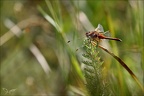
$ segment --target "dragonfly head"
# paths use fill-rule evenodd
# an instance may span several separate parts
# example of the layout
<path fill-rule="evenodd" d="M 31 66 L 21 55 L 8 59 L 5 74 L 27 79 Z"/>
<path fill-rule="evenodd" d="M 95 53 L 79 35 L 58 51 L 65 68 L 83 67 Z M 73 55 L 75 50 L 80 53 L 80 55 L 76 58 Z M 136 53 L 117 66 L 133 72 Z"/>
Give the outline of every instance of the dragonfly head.
<path fill-rule="evenodd" d="M 95 34 L 95 31 L 90 31 L 92 32 L 87 32 L 86 35 L 88 38 L 92 38 L 97 37 L 97 34 Z"/>

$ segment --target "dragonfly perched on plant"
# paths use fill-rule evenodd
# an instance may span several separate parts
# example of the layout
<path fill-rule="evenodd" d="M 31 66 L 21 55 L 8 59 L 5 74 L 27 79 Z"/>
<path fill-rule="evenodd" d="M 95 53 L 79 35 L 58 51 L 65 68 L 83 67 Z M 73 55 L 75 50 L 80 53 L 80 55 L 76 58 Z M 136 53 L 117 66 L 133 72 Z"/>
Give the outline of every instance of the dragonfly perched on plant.
<path fill-rule="evenodd" d="M 97 28 L 93 31 L 90 31 L 86 33 L 86 37 L 89 39 L 91 40 L 89 41 L 93 41 L 91 43 L 95 45 L 95 43 L 97 43 L 97 46 L 109 54 L 117 60 L 120 64 L 122 66 L 126 69 L 133 78 L 141 88 L 143 91 L 144 93 L 144 88 L 143 87 L 136 76 L 126 64 L 125 62 L 124 64 L 124 61 L 113 53 L 108 50 L 105 48 L 99 45 L 98 44 L 99 43 L 101 39 L 107 39 L 111 40 L 122 41 L 121 39 L 117 38 L 108 37 L 103 34 L 105 34 L 109 31 L 104 32 L 104 30 L 102 26 L 103 25 L 98 24 Z M 68 43 L 71 41 L 66 42 Z M 76 51 L 78 50 L 77 48 Z"/>
<path fill-rule="evenodd" d="M 117 38 L 108 37 L 103 34 L 108 33 L 108 31 L 104 32 L 103 26 L 100 24 L 99 23 L 97 27 L 94 31 L 90 31 L 86 33 L 86 35 L 90 40 L 95 41 L 98 43 L 98 41 L 99 43 L 101 39 L 107 39 L 111 40 L 122 41 L 121 39 Z"/>
<path fill-rule="evenodd" d="M 122 58 L 120 58 L 105 48 L 99 45 L 98 44 L 99 43 L 101 39 L 107 39 L 111 40 L 122 41 L 121 39 L 117 38 L 108 37 L 104 35 L 104 34 L 108 32 L 109 31 L 104 32 L 104 30 L 102 26 L 103 25 L 98 24 L 97 28 L 93 31 L 91 31 L 86 33 L 87 38 L 91 40 L 91 41 L 95 41 L 90 43 L 94 44 L 92 43 L 97 43 L 97 45 L 98 47 L 102 49 L 106 52 L 112 56 L 125 68 L 137 83 L 141 88 L 143 91 L 144 93 L 144 87 L 142 86 L 141 85 L 141 84 L 136 76 L 126 64 L 127 63 L 122 62 L 124 61 L 120 59 Z"/>

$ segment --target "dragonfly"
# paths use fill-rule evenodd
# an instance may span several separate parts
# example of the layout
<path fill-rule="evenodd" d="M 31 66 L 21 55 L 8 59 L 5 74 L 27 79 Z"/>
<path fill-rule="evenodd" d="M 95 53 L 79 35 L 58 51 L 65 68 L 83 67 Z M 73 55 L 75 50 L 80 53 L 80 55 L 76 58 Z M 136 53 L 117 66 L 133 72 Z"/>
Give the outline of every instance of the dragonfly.
<path fill-rule="evenodd" d="M 108 37 L 104 35 L 104 34 L 108 32 L 109 31 L 104 32 L 103 26 L 99 24 L 98 24 L 97 28 L 93 31 L 87 32 L 86 35 L 90 40 L 95 41 L 96 41 L 98 44 L 100 40 L 103 39 L 107 39 L 111 40 L 122 41 L 121 39 L 117 38 Z M 144 87 L 142 86 L 141 85 L 141 84 L 136 76 L 133 72 L 126 64 L 125 62 L 124 64 L 124 61 L 113 53 L 108 50 L 105 48 L 97 44 L 99 48 L 100 48 L 109 54 L 117 60 L 121 65 L 122 66 L 124 67 L 133 78 L 135 80 L 142 90 L 144 93 Z"/>
<path fill-rule="evenodd" d="M 93 41 L 91 43 L 95 45 L 98 45 L 98 44 L 101 41 L 101 39 L 109 39 L 109 40 L 123 41 L 121 39 L 118 38 L 107 37 L 107 36 L 105 36 L 104 34 L 109 33 L 109 31 L 104 32 L 103 26 L 101 24 L 98 24 L 97 28 L 93 31 L 86 32 L 86 34 L 85 34 L 86 36 L 90 41 Z M 67 41 L 68 44 L 70 41 Z M 76 49 L 76 52 L 78 49 Z M 95 41 L 97 41 L 95 42 Z M 96 43 L 97 42 L 97 44 Z M 94 42 L 93 42 L 94 41 Z"/>
<path fill-rule="evenodd" d="M 121 43 L 122 40 L 118 38 L 114 38 L 105 36 L 104 34 L 110 32 L 108 31 L 104 32 L 103 26 L 100 24 L 98 24 L 97 28 L 93 31 L 86 32 L 86 36 L 91 40 L 93 41 L 100 42 L 101 39 L 106 39 L 120 41 Z"/>

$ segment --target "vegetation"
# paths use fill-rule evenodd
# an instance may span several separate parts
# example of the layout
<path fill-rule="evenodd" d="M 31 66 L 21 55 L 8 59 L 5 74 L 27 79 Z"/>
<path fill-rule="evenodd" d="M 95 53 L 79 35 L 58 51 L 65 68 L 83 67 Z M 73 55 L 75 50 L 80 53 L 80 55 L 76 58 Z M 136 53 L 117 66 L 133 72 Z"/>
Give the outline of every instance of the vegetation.
<path fill-rule="evenodd" d="M 71 96 L 140 96 L 144 96 L 143 88 L 144 70 L 144 65 L 143 28 L 144 14 L 143 7 L 144 2 L 140 0 L 116 1 L 106 0 L 102 1 L 84 0 L 21 0 L 0 0 L 1 17 L 0 45 L 0 56 L 1 70 L 0 74 L 1 82 L 0 91 L 1 89 L 1 95 L 45 95 L 52 96 L 50 95 Z M 130 69 L 136 76 L 137 80 L 133 79 L 126 69 L 117 62 L 117 60 L 97 46 L 95 46 L 86 39 L 85 33 L 94 30 L 99 23 L 104 26 L 104 30 L 109 30 L 112 37 L 117 37 L 123 40 L 121 42 L 102 40 L 100 45 L 107 49 L 123 60 Z"/>

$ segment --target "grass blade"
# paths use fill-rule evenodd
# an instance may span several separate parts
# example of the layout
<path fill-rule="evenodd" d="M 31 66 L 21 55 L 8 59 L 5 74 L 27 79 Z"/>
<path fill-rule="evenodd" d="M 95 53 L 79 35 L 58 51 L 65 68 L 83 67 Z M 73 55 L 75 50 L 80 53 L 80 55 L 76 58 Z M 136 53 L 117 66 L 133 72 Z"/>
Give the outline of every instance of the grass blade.
<path fill-rule="evenodd" d="M 39 6 L 38 5 L 38 9 L 42 14 L 46 20 L 56 28 L 58 32 L 61 32 L 62 29 L 60 27 L 48 14 Z"/>
<path fill-rule="evenodd" d="M 142 85 L 139 81 L 135 74 L 129 69 L 129 68 L 118 56 L 114 55 L 114 54 L 103 47 L 99 45 L 99 47 L 108 53 L 116 59 L 128 72 L 137 83 L 139 85 L 143 92 L 144 92 L 144 89 Z"/>

